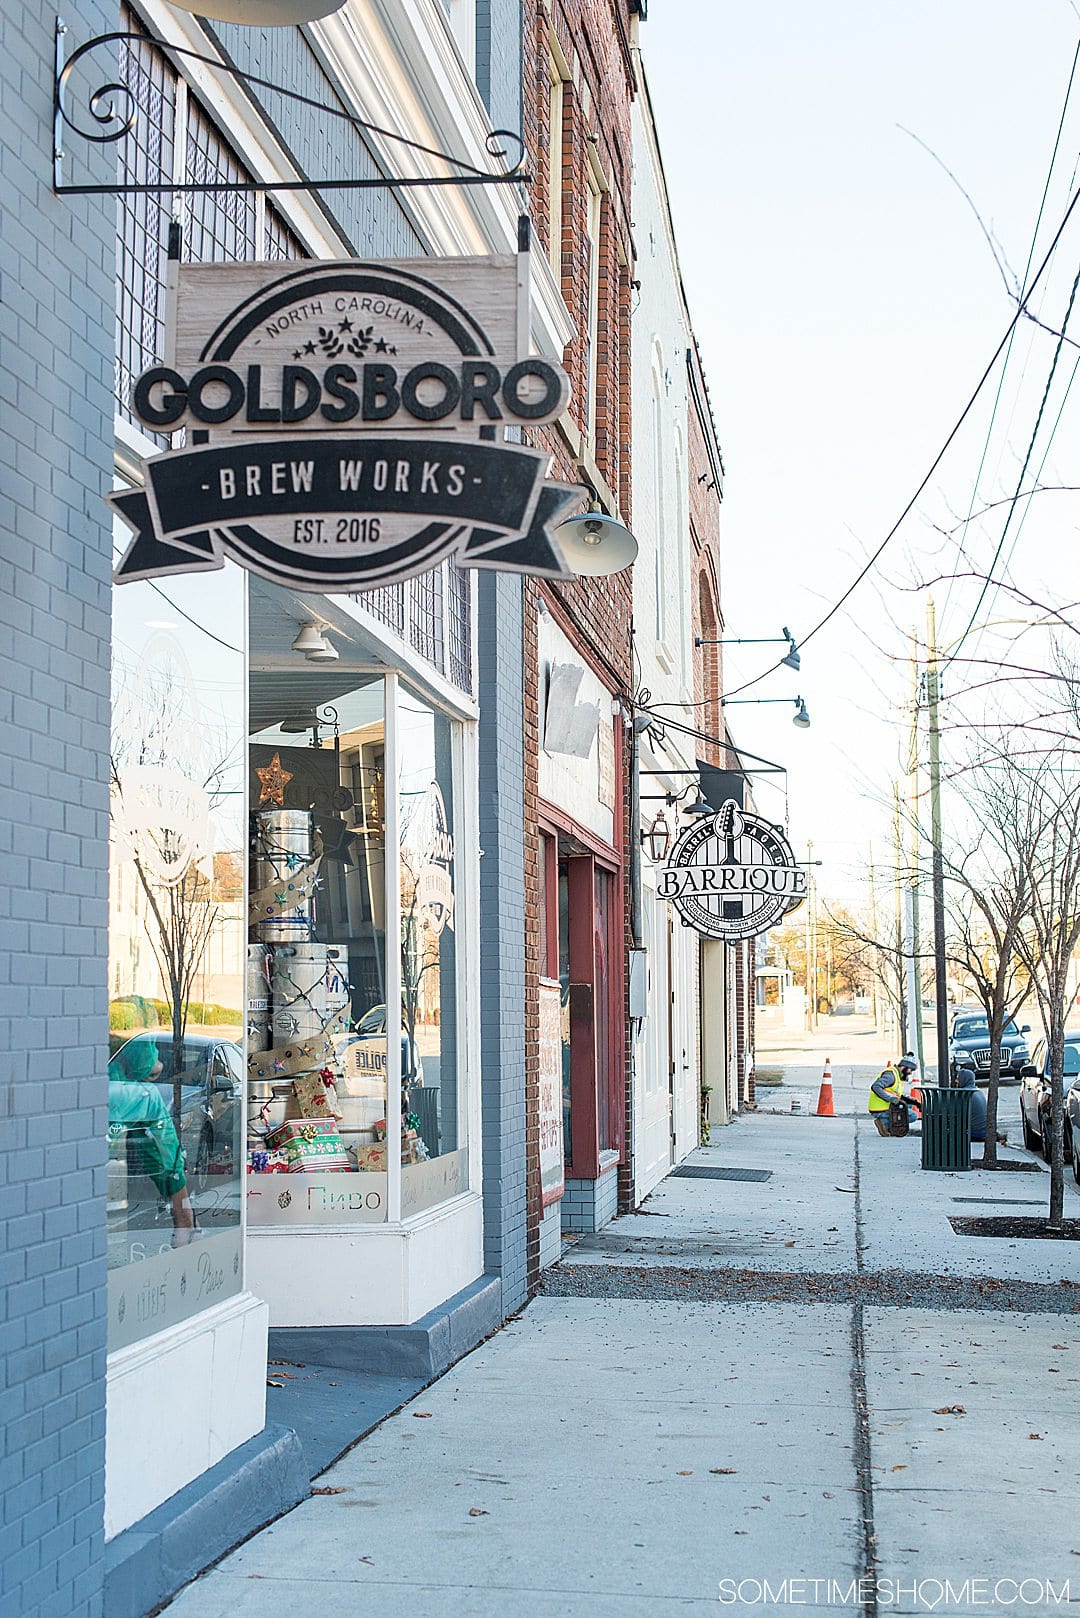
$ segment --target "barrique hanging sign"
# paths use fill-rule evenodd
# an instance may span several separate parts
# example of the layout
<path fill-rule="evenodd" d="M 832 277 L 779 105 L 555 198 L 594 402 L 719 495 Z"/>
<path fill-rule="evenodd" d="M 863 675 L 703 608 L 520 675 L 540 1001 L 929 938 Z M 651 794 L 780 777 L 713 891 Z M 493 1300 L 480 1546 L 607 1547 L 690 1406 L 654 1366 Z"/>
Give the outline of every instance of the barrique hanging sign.
<path fill-rule="evenodd" d="M 656 885 L 659 898 L 672 901 L 685 923 L 707 937 L 733 942 L 757 936 L 778 923 L 805 900 L 808 874 L 797 864 L 783 829 L 727 800 L 715 815 L 692 823 L 676 843 Z"/>
<path fill-rule="evenodd" d="M 338 261 L 283 268 L 282 264 L 176 265 L 170 363 L 145 370 L 133 386 L 132 413 L 155 434 L 186 429 L 186 443 L 145 461 L 143 488 L 114 494 L 109 500 L 135 534 L 115 573 L 118 582 L 220 567 L 226 557 L 272 581 L 303 590 L 347 590 L 390 584 L 453 556 L 459 565 L 560 576 L 569 573 L 551 529 L 581 491 L 546 479 L 548 454 L 503 440 L 505 426 L 534 426 L 557 419 L 566 407 L 570 383 L 561 367 L 521 352 L 519 302 L 527 293 L 517 257 L 509 256 L 389 262 Z"/>

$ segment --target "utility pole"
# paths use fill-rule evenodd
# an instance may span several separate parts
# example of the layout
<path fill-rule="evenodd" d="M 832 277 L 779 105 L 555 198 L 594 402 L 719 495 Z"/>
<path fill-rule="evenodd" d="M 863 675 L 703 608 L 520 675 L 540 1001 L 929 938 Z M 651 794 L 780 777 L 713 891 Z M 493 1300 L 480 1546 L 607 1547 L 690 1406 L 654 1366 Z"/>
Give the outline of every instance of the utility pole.
<path fill-rule="evenodd" d="M 806 1028 L 808 1032 L 816 1028 L 816 939 L 814 927 L 814 894 L 812 862 L 812 841 L 807 842 L 807 866 L 808 886 L 805 916 L 805 981 L 806 1003 Z"/>
<path fill-rule="evenodd" d="M 938 712 L 939 694 L 934 603 L 928 595 L 927 606 L 927 687 L 931 812 L 933 918 L 934 922 L 935 988 L 937 1038 L 937 1073 L 939 1086 L 948 1086 L 950 1082 L 948 1055 L 948 1011 L 946 999 L 945 918 L 940 789 L 940 737 Z"/>
<path fill-rule="evenodd" d="M 903 849 L 901 831 L 900 789 L 898 779 L 894 778 L 893 807 L 895 930 L 895 955 L 899 1010 L 899 1040 L 901 1051 L 907 1050 L 908 1044 L 906 977 L 906 964 L 904 956 L 904 903 L 902 873 L 902 859 Z"/>
<path fill-rule="evenodd" d="M 870 886 L 871 922 L 871 937 L 876 941 L 878 937 L 878 917 L 875 872 L 872 841 L 868 841 L 867 852 Z M 877 979 L 874 975 L 871 979 L 871 1001 L 875 1030 L 882 1032 L 879 1022 L 879 1003 Z"/>
<path fill-rule="evenodd" d="M 907 803 L 909 818 L 909 845 L 908 906 L 910 957 L 907 964 L 907 991 L 910 1049 L 918 1058 L 920 1073 L 925 1072 L 922 1008 L 920 906 L 920 865 L 921 859 L 919 805 L 919 674 L 916 648 L 918 639 L 912 634 L 912 693 L 907 765 L 908 783 Z"/>

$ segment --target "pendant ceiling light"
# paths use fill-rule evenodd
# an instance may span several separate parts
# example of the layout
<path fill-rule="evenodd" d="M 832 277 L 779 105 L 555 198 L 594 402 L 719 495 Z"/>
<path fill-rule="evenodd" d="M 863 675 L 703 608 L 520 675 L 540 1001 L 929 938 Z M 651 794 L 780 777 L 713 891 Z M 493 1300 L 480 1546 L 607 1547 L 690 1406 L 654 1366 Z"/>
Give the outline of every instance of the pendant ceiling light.
<path fill-rule="evenodd" d="M 576 575 L 584 577 L 603 577 L 622 571 L 633 563 L 638 553 L 638 544 L 634 536 L 624 525 L 595 506 L 590 511 L 557 524 L 553 532 L 567 564 Z"/>
<path fill-rule="evenodd" d="M 311 619 L 303 624 L 291 645 L 292 650 L 302 653 L 308 661 L 323 662 L 337 660 L 340 654 L 329 639 L 324 626 Z"/>

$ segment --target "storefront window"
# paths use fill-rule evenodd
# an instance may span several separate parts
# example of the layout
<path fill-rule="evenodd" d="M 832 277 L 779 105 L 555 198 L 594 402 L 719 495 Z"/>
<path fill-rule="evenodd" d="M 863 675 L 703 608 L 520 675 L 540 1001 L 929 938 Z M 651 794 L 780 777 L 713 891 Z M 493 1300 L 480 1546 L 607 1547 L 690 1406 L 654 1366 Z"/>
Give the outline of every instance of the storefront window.
<path fill-rule="evenodd" d="M 219 1302 L 241 1288 L 240 1207 L 243 1107 L 243 790 L 242 759 L 244 649 L 231 638 L 242 619 L 243 576 L 226 566 L 209 592 L 204 581 L 170 580 L 168 594 L 145 582 L 114 591 L 110 808 L 109 1047 L 107 1208 L 110 1348 L 121 1348 Z"/>
<path fill-rule="evenodd" d="M 403 687 L 398 702 L 400 893 L 402 1029 L 402 1216 L 408 1216 L 461 1191 L 466 1185 L 465 1126 L 459 1102 L 457 937 L 455 907 L 454 751 L 456 734 L 450 720 Z"/>
<path fill-rule="evenodd" d="M 459 1097 L 459 994 L 455 825 L 460 727 L 385 672 L 342 657 L 312 663 L 291 646 L 301 626 L 290 595 L 256 581 L 251 588 L 251 671 L 249 685 L 250 894 L 247 963 L 247 1184 L 249 1219 L 253 1225 L 356 1225 L 409 1217 L 466 1189 L 466 1128 Z"/>
<path fill-rule="evenodd" d="M 250 931 L 247 955 L 248 1117 L 248 1201 L 253 1224 L 379 1222 L 387 1218 L 387 1008 L 385 856 L 385 682 L 380 674 L 299 669 L 296 673 L 252 672 L 250 683 Z"/>

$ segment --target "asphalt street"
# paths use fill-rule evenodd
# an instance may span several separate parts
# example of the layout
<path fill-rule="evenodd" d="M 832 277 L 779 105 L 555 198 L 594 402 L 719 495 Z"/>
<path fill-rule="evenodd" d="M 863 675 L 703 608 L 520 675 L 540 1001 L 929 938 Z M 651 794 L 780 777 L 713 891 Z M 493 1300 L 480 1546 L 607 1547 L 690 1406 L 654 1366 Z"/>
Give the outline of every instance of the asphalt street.
<path fill-rule="evenodd" d="M 922 1173 L 917 1139 L 882 1140 L 865 1118 L 865 1093 L 886 1052 L 865 1020 L 841 1019 L 810 1036 L 766 1037 L 758 1060 L 775 1063 L 786 1082 L 691 1157 L 690 1168 L 761 1170 L 768 1178 L 668 1177 L 639 1211 L 574 1244 L 527 1309 L 322 1474 L 313 1497 L 239 1548 L 170 1603 L 169 1618 L 245 1618 L 270 1611 L 387 1618 L 644 1618 L 667 1613 L 972 1614 L 1064 1611 L 1080 1598 L 1080 1532 L 1074 1498 L 1080 1387 L 1080 1255 L 1075 1244 L 960 1237 L 948 1222 L 950 1213 L 1038 1212 L 1049 1186 L 1045 1172 Z M 837 1116 L 819 1119 L 806 1109 L 830 1055 Z M 1004 1104 L 1012 1160 L 1036 1161 L 1016 1147 L 1015 1091 Z M 1066 1212 L 1080 1212 L 1070 1179 Z"/>

